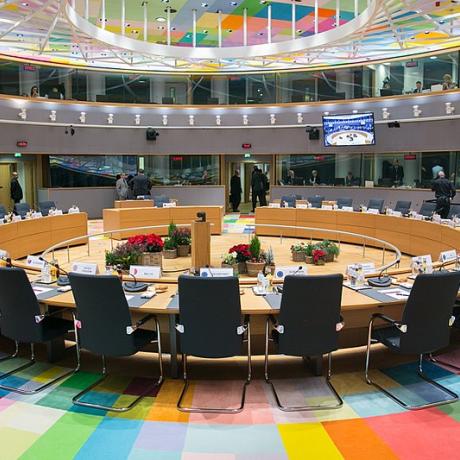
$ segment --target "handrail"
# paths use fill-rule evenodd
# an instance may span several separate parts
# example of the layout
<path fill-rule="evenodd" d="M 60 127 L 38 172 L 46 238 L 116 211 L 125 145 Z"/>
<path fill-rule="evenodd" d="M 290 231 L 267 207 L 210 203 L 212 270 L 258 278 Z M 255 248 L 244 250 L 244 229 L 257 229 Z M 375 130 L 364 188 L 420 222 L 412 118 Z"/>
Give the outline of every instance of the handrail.
<path fill-rule="evenodd" d="M 363 238 L 363 246 L 365 251 L 366 242 L 371 241 L 381 246 L 384 252 L 387 248 L 395 253 L 395 257 L 391 262 L 376 268 L 376 273 L 382 273 L 400 262 L 402 255 L 398 247 L 384 240 L 362 234 L 338 230 L 325 229 L 312 227 L 294 226 L 271 224 L 254 224 L 254 228 L 261 227 L 265 227 L 284 229 L 294 229 L 305 230 L 315 232 L 321 231 L 326 233 L 346 235 L 359 238 Z M 69 239 L 51 246 L 41 253 L 41 257 L 46 258 L 49 254 L 57 249 L 68 246 L 85 238 L 89 247 L 91 237 L 110 235 L 114 233 L 134 231 L 162 228 L 168 227 L 169 224 L 148 226 L 125 228 L 105 231 Z M 302 239 L 303 237 L 284 236 L 284 237 Z M 190 227 L 192 224 L 180 224 L 184 227 Z M 283 238 L 282 232 L 280 232 L 280 237 Z M 340 242 L 336 237 L 331 240 L 336 240 Z"/>

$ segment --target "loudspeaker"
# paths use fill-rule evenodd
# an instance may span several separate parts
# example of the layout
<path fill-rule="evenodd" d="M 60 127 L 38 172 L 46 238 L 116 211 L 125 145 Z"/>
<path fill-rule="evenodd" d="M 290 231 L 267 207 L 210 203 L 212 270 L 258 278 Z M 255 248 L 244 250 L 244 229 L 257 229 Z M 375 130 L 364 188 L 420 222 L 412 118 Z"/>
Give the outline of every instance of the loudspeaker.
<path fill-rule="evenodd" d="M 388 125 L 389 128 L 400 128 L 400 123 L 399 121 L 395 121 L 393 122 L 389 122 Z"/>
<path fill-rule="evenodd" d="M 308 132 L 309 136 L 309 140 L 319 140 L 320 138 L 320 132 L 318 128 L 313 127 L 309 127 L 306 131 Z"/>
<path fill-rule="evenodd" d="M 156 139 L 159 135 L 159 133 L 153 128 L 149 127 L 146 131 L 146 139 L 149 141 L 156 141 Z"/>

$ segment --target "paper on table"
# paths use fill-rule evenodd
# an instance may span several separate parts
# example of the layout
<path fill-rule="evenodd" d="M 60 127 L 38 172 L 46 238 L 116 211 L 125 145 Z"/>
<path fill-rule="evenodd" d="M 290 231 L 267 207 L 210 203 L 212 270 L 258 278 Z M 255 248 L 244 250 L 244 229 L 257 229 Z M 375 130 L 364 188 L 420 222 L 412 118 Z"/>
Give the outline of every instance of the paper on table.
<path fill-rule="evenodd" d="M 33 290 L 34 292 L 37 296 L 39 295 L 53 290 L 53 288 L 49 288 L 38 286 L 33 286 Z"/>
<path fill-rule="evenodd" d="M 397 300 L 406 299 L 409 295 L 409 293 L 405 290 L 397 288 L 393 289 L 383 290 L 378 291 L 380 293 L 388 296 L 393 298 Z"/>
<path fill-rule="evenodd" d="M 127 301 L 131 300 L 134 296 L 132 295 L 125 295 Z"/>

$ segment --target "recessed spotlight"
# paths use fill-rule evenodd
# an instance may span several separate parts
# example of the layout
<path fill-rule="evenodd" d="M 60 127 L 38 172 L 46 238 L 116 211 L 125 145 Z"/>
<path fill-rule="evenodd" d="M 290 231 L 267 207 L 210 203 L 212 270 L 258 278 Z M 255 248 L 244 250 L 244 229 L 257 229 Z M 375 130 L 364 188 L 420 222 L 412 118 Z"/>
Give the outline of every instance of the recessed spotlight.
<path fill-rule="evenodd" d="M 257 34 L 258 36 L 262 36 L 265 34 L 262 32 L 258 32 Z"/>
<path fill-rule="evenodd" d="M 232 33 L 234 31 L 232 29 L 228 29 L 227 31 L 228 33 Z"/>

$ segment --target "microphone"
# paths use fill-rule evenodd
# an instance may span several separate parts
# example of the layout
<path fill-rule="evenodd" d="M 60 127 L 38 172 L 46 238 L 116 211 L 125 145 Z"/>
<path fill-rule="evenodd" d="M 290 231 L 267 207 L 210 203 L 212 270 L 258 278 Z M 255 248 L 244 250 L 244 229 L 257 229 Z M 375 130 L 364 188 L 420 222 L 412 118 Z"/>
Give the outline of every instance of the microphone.
<path fill-rule="evenodd" d="M 384 287 L 388 287 L 390 286 L 392 281 L 390 276 L 386 275 L 383 275 L 384 271 L 381 271 L 378 276 L 379 277 L 372 277 L 367 279 L 368 284 L 373 287 L 380 287 L 378 288 Z"/>
<path fill-rule="evenodd" d="M 298 273 L 303 270 L 303 268 L 300 264 L 299 266 L 291 275 L 291 276 L 295 276 Z M 281 295 L 283 292 L 283 290 L 284 286 L 282 285 L 278 285 L 277 287 L 276 285 L 276 289 Z"/>
<path fill-rule="evenodd" d="M 55 268 L 56 268 L 57 284 L 59 286 L 70 286 L 69 273 L 60 267 L 58 263 L 52 262 L 49 261 L 40 256 L 39 259 L 40 260 L 49 265 Z M 64 276 L 61 276 L 61 272 L 62 272 Z"/>
<path fill-rule="evenodd" d="M 134 282 L 124 282 L 122 283 L 123 289 L 127 292 L 132 292 L 134 293 L 146 291 L 148 287 L 148 283 L 142 283 L 137 281 L 137 279 L 134 274 L 133 274 L 128 271 L 122 269 L 120 265 L 117 265 L 116 268 L 118 275 L 121 277 L 123 273 L 124 272 L 133 278 Z"/>

